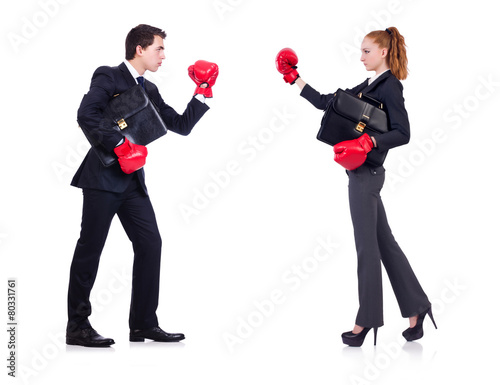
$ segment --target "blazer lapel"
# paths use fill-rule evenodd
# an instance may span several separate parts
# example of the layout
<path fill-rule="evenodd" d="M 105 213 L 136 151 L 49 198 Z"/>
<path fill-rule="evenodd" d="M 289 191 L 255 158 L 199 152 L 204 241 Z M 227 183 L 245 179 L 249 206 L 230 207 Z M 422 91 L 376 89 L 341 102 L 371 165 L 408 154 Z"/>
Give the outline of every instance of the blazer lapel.
<path fill-rule="evenodd" d="M 386 79 L 392 75 L 391 71 L 389 70 L 385 72 L 372 83 L 367 87 L 364 90 L 363 88 L 363 93 L 368 93 L 374 89 L 376 87 L 382 82 Z"/>
<path fill-rule="evenodd" d="M 134 86 L 137 84 L 136 81 L 130 72 L 125 64 L 125 63 L 122 62 L 118 67 L 120 69 L 129 88 Z"/>

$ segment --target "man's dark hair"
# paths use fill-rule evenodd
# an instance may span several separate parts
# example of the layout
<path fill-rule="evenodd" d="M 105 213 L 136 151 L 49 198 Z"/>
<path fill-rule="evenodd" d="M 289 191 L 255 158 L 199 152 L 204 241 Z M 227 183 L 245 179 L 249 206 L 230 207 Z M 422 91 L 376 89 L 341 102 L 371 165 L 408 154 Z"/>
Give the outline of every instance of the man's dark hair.
<path fill-rule="evenodd" d="M 126 38 L 125 46 L 126 50 L 126 60 L 131 60 L 134 58 L 136 51 L 136 47 L 139 45 L 144 49 L 153 44 L 155 36 L 159 36 L 163 39 L 167 38 L 166 37 L 166 33 L 161 29 L 144 24 L 140 24 L 129 32 Z"/>

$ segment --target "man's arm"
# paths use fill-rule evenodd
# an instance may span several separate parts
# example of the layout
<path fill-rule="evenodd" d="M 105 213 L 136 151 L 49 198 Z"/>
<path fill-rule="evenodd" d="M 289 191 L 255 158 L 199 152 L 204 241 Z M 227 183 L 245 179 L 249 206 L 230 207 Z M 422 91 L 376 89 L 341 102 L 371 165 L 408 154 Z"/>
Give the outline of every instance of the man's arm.
<path fill-rule="evenodd" d="M 160 110 L 162 117 L 166 123 L 168 129 L 177 133 L 185 136 L 189 135 L 194 126 L 209 109 L 209 107 L 194 97 L 193 97 L 186 107 L 186 109 L 182 115 L 178 114 L 173 108 L 164 103 L 164 107 Z"/>
<path fill-rule="evenodd" d="M 104 118 L 103 111 L 115 93 L 115 84 L 112 72 L 110 67 L 99 67 L 94 73 L 89 91 L 83 98 L 77 113 L 77 119 L 79 124 L 99 143 L 108 151 L 112 152 L 117 144 L 123 139 L 122 135 L 112 128 L 112 123 Z"/>
<path fill-rule="evenodd" d="M 210 108 L 204 103 L 193 96 L 182 114 L 177 113 L 172 107 L 165 103 L 156 88 L 156 101 L 161 116 L 166 125 L 168 130 L 172 131 L 184 136 L 188 135 L 196 124 L 201 118 Z"/>

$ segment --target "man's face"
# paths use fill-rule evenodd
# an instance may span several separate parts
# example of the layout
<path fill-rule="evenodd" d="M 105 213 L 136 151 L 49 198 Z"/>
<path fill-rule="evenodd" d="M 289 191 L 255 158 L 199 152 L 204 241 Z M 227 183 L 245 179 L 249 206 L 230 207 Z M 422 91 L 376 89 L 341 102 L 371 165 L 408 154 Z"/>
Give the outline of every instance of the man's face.
<path fill-rule="evenodd" d="M 152 72 L 156 72 L 161 65 L 163 60 L 165 59 L 164 48 L 164 43 L 163 39 L 159 36 L 154 36 L 154 40 L 153 44 L 144 49 L 139 49 L 142 53 L 141 59 L 141 63 L 144 69 Z"/>

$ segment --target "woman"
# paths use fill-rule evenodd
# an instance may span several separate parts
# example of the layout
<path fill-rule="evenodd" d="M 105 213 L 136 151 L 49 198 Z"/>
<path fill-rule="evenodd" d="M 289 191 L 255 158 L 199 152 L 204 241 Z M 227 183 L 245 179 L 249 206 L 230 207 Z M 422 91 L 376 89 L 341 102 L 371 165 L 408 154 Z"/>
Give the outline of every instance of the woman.
<path fill-rule="evenodd" d="M 407 341 L 417 340 L 423 336 L 423 320 L 428 313 L 435 326 L 431 310 L 431 305 L 420 285 L 406 257 L 395 240 L 389 227 L 380 194 L 385 178 L 385 170 L 383 166 L 375 166 L 365 162 L 367 153 L 371 151 L 384 151 L 408 143 L 410 138 L 410 129 L 402 92 L 403 87 L 400 81 L 406 78 L 408 73 L 406 51 L 404 38 L 394 26 L 383 31 L 373 31 L 364 38 L 361 48 L 361 61 L 368 71 L 375 71 L 375 75 L 357 86 L 347 91 L 353 94 L 368 93 L 373 98 L 382 102 L 390 124 L 390 132 L 370 138 L 365 132 L 360 138 L 343 142 L 334 146 L 335 160 L 347 169 L 349 180 L 349 201 L 358 259 L 358 285 L 359 307 L 353 330 L 342 334 L 342 341 L 349 346 L 361 346 L 369 330 L 374 328 L 374 343 L 376 344 L 377 328 L 383 325 L 381 261 L 383 263 L 394 291 L 403 317 L 409 319 L 409 328 L 402 332 Z M 276 62 L 278 71 L 284 75 L 285 82 L 298 85 L 302 96 L 319 109 L 325 109 L 333 94 L 322 95 L 301 79 L 297 71 L 297 56 L 293 50 L 286 48 L 277 53 Z"/>

